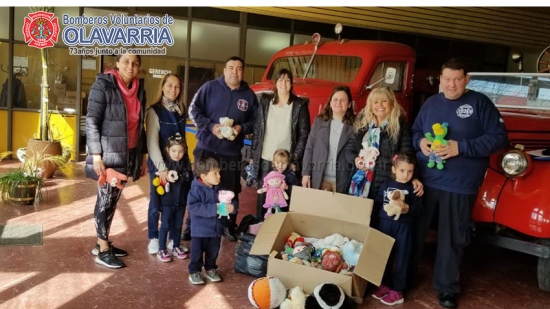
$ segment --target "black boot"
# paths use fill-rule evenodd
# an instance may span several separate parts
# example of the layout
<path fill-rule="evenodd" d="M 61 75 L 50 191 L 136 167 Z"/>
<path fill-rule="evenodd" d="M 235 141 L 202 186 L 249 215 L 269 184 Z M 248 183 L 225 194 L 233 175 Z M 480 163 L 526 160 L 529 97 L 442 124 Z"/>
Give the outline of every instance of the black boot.
<path fill-rule="evenodd" d="M 235 214 L 229 214 L 230 218 L 228 226 L 224 228 L 224 233 L 228 240 L 233 241 L 237 241 L 237 238 L 235 234 L 236 222 L 237 215 Z"/>

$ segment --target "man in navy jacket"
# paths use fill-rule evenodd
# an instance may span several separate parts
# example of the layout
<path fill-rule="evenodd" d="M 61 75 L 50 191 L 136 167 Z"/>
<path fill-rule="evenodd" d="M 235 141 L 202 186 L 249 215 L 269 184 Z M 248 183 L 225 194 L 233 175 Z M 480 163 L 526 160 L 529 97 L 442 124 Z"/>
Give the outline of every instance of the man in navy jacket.
<path fill-rule="evenodd" d="M 205 83 L 196 93 L 189 108 L 189 116 L 197 128 L 197 145 L 193 153 L 195 160 L 205 157 L 211 157 L 219 161 L 221 178 L 221 188 L 235 192 L 233 203 L 235 210 L 230 216 L 231 224 L 223 231 L 230 241 L 237 241 L 234 232 L 238 210 L 238 195 L 241 191 L 240 176 L 240 166 L 242 159 L 241 151 L 245 135 L 252 133 L 258 106 L 257 98 L 255 94 L 243 80 L 244 62 L 241 58 L 234 56 L 227 60 L 224 70 L 224 74 L 217 79 Z M 233 141 L 221 137 L 219 118 L 226 117 L 234 120 L 233 128 L 239 133 Z"/>
<path fill-rule="evenodd" d="M 460 290 L 460 265 L 464 249 L 469 243 L 473 224 L 471 215 L 478 191 L 483 181 L 489 162 L 489 157 L 509 144 L 505 124 L 499 112 L 491 100 L 482 93 L 466 89 L 469 79 L 464 62 L 457 59 L 452 59 L 443 64 L 440 79 L 441 93 L 431 96 L 423 105 L 412 127 L 413 144 L 417 152 L 417 160 L 424 186 L 424 202 L 425 214 L 416 220 L 416 234 L 410 268 L 413 272 L 421 258 L 424 242 L 433 217 L 438 216 L 438 240 L 433 283 L 434 288 L 437 292 L 440 306 L 454 309 L 457 305 L 456 299 Z M 445 137 L 450 144 L 436 149 L 435 154 L 446 161 L 443 169 L 427 167 L 431 143 L 424 135 L 432 130 L 432 124 L 448 122 L 448 133 Z"/>

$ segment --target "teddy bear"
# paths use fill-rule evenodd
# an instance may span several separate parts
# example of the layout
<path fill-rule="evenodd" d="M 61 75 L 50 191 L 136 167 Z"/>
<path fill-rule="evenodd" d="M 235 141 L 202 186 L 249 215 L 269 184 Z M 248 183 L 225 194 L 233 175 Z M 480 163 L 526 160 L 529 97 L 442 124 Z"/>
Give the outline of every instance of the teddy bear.
<path fill-rule="evenodd" d="M 427 167 L 432 168 L 437 165 L 437 169 L 442 170 L 444 167 L 445 160 L 435 154 L 435 150 L 442 145 L 449 145 L 448 141 L 444 139 L 447 134 L 448 130 L 448 123 L 444 122 L 445 123 L 436 123 L 431 127 L 434 133 L 433 137 L 430 132 L 425 133 L 425 136 L 431 144 L 429 157 Z"/>
<path fill-rule="evenodd" d="M 402 212 L 402 208 L 394 202 L 399 200 L 404 201 L 405 197 L 404 191 L 400 190 L 393 190 L 391 191 L 386 192 L 389 202 L 383 206 L 384 211 L 386 211 L 387 215 L 391 217 L 391 216 L 395 216 L 394 220 L 398 220 Z"/>
<path fill-rule="evenodd" d="M 363 247 L 363 243 L 360 242 L 354 239 L 353 239 L 348 242 L 344 244 L 341 248 L 343 254 L 344 262 L 348 264 L 351 268 L 357 265 L 358 259 Z"/>
<path fill-rule="evenodd" d="M 267 209 L 267 211 L 263 218 L 266 218 L 273 214 L 273 208 L 275 208 L 275 212 L 281 212 L 280 208 L 288 206 L 287 202 L 288 196 L 284 189 L 286 185 L 285 180 L 285 176 L 281 173 L 277 171 L 272 171 L 264 177 L 263 187 L 256 192 L 259 194 L 266 193 L 266 199 L 263 207 Z"/>
<path fill-rule="evenodd" d="M 217 214 L 220 216 L 217 218 L 221 219 L 223 215 L 227 217 L 227 219 L 231 219 L 230 218 L 229 214 L 226 208 L 226 204 L 230 204 L 235 195 L 234 192 L 227 190 L 220 190 L 218 194 L 219 203 L 217 205 Z"/>
<path fill-rule="evenodd" d="M 158 195 L 164 195 L 165 193 L 170 191 L 170 183 L 173 183 L 179 179 L 179 177 L 176 171 L 174 170 L 170 170 L 169 172 L 168 170 L 167 182 L 162 181 L 158 176 L 160 172 L 156 172 L 157 177 L 156 177 L 152 180 L 152 184 L 156 187 L 156 191 Z"/>
<path fill-rule="evenodd" d="M 128 180 L 127 176 L 111 168 L 107 168 L 105 172 L 106 173 L 101 173 L 98 179 L 98 183 L 100 187 L 104 187 L 103 186 L 107 181 L 112 187 L 116 187 L 119 189 L 123 189 L 124 187 L 123 181 L 124 183 Z"/>
<path fill-rule="evenodd" d="M 324 308 L 345 309 L 354 309 L 358 306 L 353 299 L 345 294 L 343 290 L 337 285 L 332 283 L 322 283 L 315 288 L 312 294 L 306 297 L 304 309 L 320 309 Z"/>
<path fill-rule="evenodd" d="M 287 298 L 282 302 L 279 308 L 282 309 L 304 309 L 305 304 L 305 300 L 307 296 L 304 292 L 301 286 L 297 286 L 289 290 Z"/>
<path fill-rule="evenodd" d="M 217 137 L 221 139 L 225 138 L 231 141 L 233 141 L 236 137 L 238 135 L 238 131 L 237 130 L 233 128 L 234 120 L 230 118 L 226 117 L 222 117 L 218 120 L 220 120 L 220 126 L 221 124 L 220 130 L 221 134 Z"/>
<path fill-rule="evenodd" d="M 360 196 L 367 197 L 373 177 L 374 173 L 374 168 L 376 160 L 379 154 L 379 150 L 375 147 L 369 146 L 367 142 L 362 143 L 362 148 L 359 154 L 360 161 L 358 163 L 358 169 L 352 177 L 352 179 L 349 190 L 349 194 L 355 196 Z"/>

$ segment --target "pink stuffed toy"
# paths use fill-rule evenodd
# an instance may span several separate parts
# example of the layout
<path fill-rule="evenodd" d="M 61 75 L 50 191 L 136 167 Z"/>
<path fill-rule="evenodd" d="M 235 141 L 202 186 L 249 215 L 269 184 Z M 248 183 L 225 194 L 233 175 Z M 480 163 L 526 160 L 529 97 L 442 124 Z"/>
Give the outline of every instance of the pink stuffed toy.
<path fill-rule="evenodd" d="M 218 206 L 217 212 L 219 216 L 218 218 L 222 218 L 222 216 L 226 216 L 229 220 L 230 218 L 229 213 L 228 213 L 226 208 L 226 204 L 230 204 L 235 195 L 234 192 L 226 190 L 220 190 L 218 194 L 219 203 Z"/>
<path fill-rule="evenodd" d="M 277 171 L 271 171 L 268 175 L 264 177 L 263 187 L 257 191 L 259 194 L 266 193 L 266 200 L 263 207 L 268 209 L 264 217 L 265 218 L 273 214 L 272 211 L 273 207 L 278 212 L 280 212 L 280 208 L 288 206 L 287 202 L 288 196 L 284 189 L 286 185 L 285 180 L 285 176 L 281 173 Z"/>
<path fill-rule="evenodd" d="M 104 187 L 103 186 L 107 181 L 113 187 L 117 187 L 118 189 L 122 189 L 124 188 L 123 181 L 127 181 L 128 180 L 127 176 L 111 168 L 107 168 L 105 173 L 104 173 L 99 176 L 98 183 L 100 187 Z"/>

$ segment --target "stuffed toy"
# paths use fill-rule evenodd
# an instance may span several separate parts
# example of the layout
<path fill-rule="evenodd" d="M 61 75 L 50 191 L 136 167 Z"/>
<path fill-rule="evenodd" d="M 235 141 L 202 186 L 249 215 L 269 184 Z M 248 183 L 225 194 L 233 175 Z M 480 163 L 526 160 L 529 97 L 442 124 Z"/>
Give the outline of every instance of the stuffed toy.
<path fill-rule="evenodd" d="M 220 127 L 221 136 L 217 137 L 221 139 L 225 138 L 231 141 L 235 139 L 238 134 L 237 130 L 233 129 L 234 120 L 230 118 L 226 117 L 222 117 L 218 120 L 220 120 L 221 129 Z"/>
<path fill-rule="evenodd" d="M 329 248 L 333 249 L 337 249 L 345 243 L 349 241 L 349 238 L 345 237 L 340 234 L 336 233 L 333 234 L 328 236 L 322 239 L 320 239 L 315 242 L 313 242 L 313 246 L 317 249 Z"/>
<path fill-rule="evenodd" d="M 286 241 L 286 245 L 287 245 L 292 248 L 294 248 L 295 244 L 295 243 L 299 242 L 303 243 L 305 242 L 304 237 L 303 237 L 299 234 L 295 232 L 291 232 L 291 235 L 287 237 Z"/>
<path fill-rule="evenodd" d="M 285 250 L 281 254 L 283 260 L 288 261 L 294 262 L 300 264 L 311 266 L 311 255 L 314 250 L 313 245 L 306 243 L 296 243 L 293 249 L 287 246 L 289 245 L 285 245 Z"/>
<path fill-rule="evenodd" d="M 307 296 L 305 303 L 305 309 L 325 309 L 329 308 L 340 309 L 355 309 L 357 305 L 349 296 L 347 296 L 341 288 L 335 284 L 331 283 L 323 283 L 316 287 L 311 295 Z"/>
<path fill-rule="evenodd" d="M 285 176 L 281 173 L 277 171 L 272 171 L 264 177 L 263 187 L 256 192 L 259 194 L 266 193 L 266 200 L 263 206 L 267 211 L 264 218 L 266 218 L 273 214 L 273 208 L 275 208 L 275 212 L 281 212 L 280 208 L 288 206 L 287 202 L 288 196 L 284 189 L 286 185 L 285 180 Z"/>
<path fill-rule="evenodd" d="M 303 287 L 297 286 L 289 290 L 287 298 L 282 302 L 279 308 L 282 309 L 304 309 L 305 304 L 305 300 L 307 296 L 304 292 L 302 288 Z"/>
<path fill-rule="evenodd" d="M 256 181 L 256 175 L 255 171 L 254 166 L 253 164 L 249 164 L 245 167 L 246 177 L 246 185 L 247 187 L 251 187 Z"/>
<path fill-rule="evenodd" d="M 269 276 L 256 279 L 249 285 L 248 290 L 248 298 L 250 302 L 255 308 L 264 309 L 271 309 L 278 308 L 282 302 L 286 299 L 286 288 L 282 282 L 278 278 Z"/>
<path fill-rule="evenodd" d="M 227 190 L 220 190 L 218 194 L 219 204 L 218 202 L 217 209 L 217 214 L 220 216 L 217 218 L 221 219 L 223 215 L 224 216 L 226 216 L 229 220 L 230 218 L 229 214 L 226 208 L 226 204 L 230 204 L 235 195 L 234 192 Z"/>
<path fill-rule="evenodd" d="M 98 181 L 99 186 L 102 187 L 107 181 L 112 187 L 116 187 L 119 189 L 123 189 L 124 187 L 123 181 L 124 183 L 128 180 L 127 176 L 111 168 L 107 168 L 106 171 L 99 176 Z"/>
<path fill-rule="evenodd" d="M 448 124 L 445 122 L 441 124 L 436 122 L 432 127 L 434 133 L 433 137 L 430 132 L 425 133 L 425 136 L 431 144 L 431 153 L 430 153 L 427 166 L 432 169 L 437 163 L 437 169 L 442 170 L 444 167 L 445 160 L 435 154 L 435 150 L 442 145 L 449 145 L 448 141 L 444 139 L 447 134 L 448 130 Z"/>
<path fill-rule="evenodd" d="M 165 182 L 161 180 L 158 176 L 159 172 L 156 172 L 157 177 L 156 177 L 152 180 L 152 184 L 156 187 L 156 191 L 158 195 L 164 195 L 165 193 L 170 191 L 170 183 L 173 183 L 179 179 L 179 177 L 176 171 L 172 170 L 169 170 L 167 178 L 168 182 Z"/>
<path fill-rule="evenodd" d="M 363 247 L 363 243 L 356 241 L 358 240 L 352 239 L 341 247 L 342 252 L 343 254 L 344 262 L 352 267 L 352 268 L 357 265 L 358 259 Z"/>
<path fill-rule="evenodd" d="M 404 201 L 405 197 L 404 191 L 400 190 L 393 190 L 391 191 L 386 192 L 389 202 L 383 206 L 384 211 L 386 211 L 387 215 L 391 217 L 391 216 L 395 216 L 394 220 L 398 220 L 402 212 L 402 208 L 395 203 L 395 202 L 399 200 Z"/>
<path fill-rule="evenodd" d="M 374 147 L 369 147 L 368 143 L 364 142 L 361 150 L 359 154 L 360 161 L 358 164 L 359 168 L 356 172 L 352 177 L 352 179 L 349 190 L 349 194 L 354 196 L 358 196 L 367 197 L 370 189 L 370 185 L 373 179 L 375 162 L 379 154 L 378 148 Z"/>
<path fill-rule="evenodd" d="M 332 272 L 339 273 L 342 268 L 344 263 L 342 255 L 342 252 L 339 250 L 326 249 L 323 251 L 321 265 L 322 265 L 322 269 Z"/>

